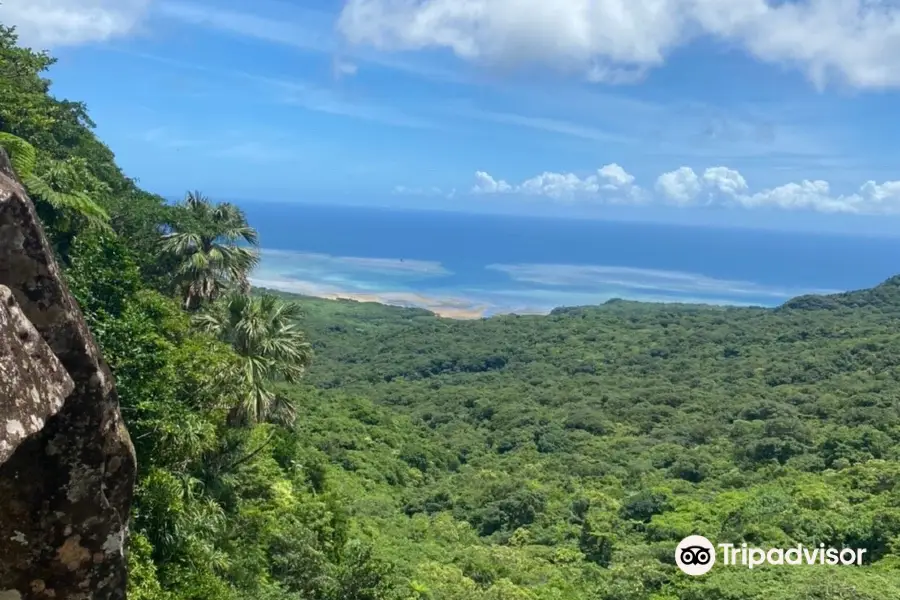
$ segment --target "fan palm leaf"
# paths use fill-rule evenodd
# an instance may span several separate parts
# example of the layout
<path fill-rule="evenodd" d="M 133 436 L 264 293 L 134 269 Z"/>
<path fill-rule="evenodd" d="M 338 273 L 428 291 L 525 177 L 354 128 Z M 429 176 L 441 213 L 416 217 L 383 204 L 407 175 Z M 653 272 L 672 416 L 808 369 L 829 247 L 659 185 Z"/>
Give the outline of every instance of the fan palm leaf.
<path fill-rule="evenodd" d="M 249 274 L 259 261 L 257 231 L 248 225 L 243 211 L 229 203 L 214 204 L 199 191 L 191 191 L 180 204 L 185 218 L 177 225 L 171 226 L 162 243 L 162 251 L 168 255 L 176 257 L 177 266 L 175 270 L 176 284 L 188 309 L 196 309 L 204 303 L 214 301 L 229 289 L 236 289 L 246 293 L 249 289 Z"/>
<path fill-rule="evenodd" d="M 272 295 L 253 296 L 231 293 L 225 296 L 208 311 L 198 314 L 195 318 L 196 326 L 230 344 L 241 359 L 240 378 L 246 391 L 239 405 L 234 408 L 233 415 L 237 421 L 258 423 L 269 420 L 290 420 L 293 415 L 293 408 L 288 401 L 274 391 L 274 384 L 279 381 L 296 382 L 303 376 L 311 361 L 312 351 L 298 323 L 301 313 L 299 305 L 284 301 Z"/>

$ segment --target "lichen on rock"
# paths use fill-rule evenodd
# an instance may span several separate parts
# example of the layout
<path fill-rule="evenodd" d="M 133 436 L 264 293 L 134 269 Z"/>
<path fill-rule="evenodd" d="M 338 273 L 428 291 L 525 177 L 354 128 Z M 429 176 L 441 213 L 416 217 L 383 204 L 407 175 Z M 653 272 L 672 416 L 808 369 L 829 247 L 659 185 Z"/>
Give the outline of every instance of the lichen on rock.
<path fill-rule="evenodd" d="M 125 599 L 126 567 L 122 540 L 126 535 L 136 467 L 133 447 L 121 417 L 114 382 L 78 307 L 62 277 L 33 206 L 21 185 L 16 181 L 6 155 L 0 149 L 0 598 L 42 599 L 53 598 L 112 600 Z"/>
<path fill-rule="evenodd" d="M 0 416 L 0 463 L 5 462 L 24 439 L 42 429 L 47 419 L 58 412 L 66 398 L 74 389 L 73 381 L 37 331 L 22 312 L 9 288 L 0 284 Z"/>

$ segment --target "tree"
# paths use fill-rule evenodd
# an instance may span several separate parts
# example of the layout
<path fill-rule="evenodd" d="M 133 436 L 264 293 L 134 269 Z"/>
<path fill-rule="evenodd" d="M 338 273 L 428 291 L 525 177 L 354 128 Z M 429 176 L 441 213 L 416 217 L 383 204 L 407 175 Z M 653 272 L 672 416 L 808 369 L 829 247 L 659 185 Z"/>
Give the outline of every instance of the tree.
<path fill-rule="evenodd" d="M 194 317 L 199 327 L 231 345 L 242 361 L 239 375 L 244 385 L 243 398 L 231 411 L 230 420 L 233 424 L 262 422 L 272 419 L 283 421 L 292 418 L 293 410 L 290 402 L 273 392 L 273 384 L 278 381 L 297 382 L 304 374 L 311 361 L 312 351 L 297 323 L 301 315 L 299 304 L 284 301 L 272 295 L 252 296 L 232 292 L 213 305 L 211 309 Z"/>
<path fill-rule="evenodd" d="M 176 260 L 175 285 L 187 310 L 197 310 L 205 302 L 212 302 L 231 289 L 237 289 L 245 293 L 249 291 L 249 274 L 259 260 L 257 231 L 249 225 L 242 210 L 230 203 L 213 203 L 199 192 L 188 192 L 184 201 L 179 204 L 178 216 L 169 225 L 169 231 L 164 235 L 163 252 Z"/>

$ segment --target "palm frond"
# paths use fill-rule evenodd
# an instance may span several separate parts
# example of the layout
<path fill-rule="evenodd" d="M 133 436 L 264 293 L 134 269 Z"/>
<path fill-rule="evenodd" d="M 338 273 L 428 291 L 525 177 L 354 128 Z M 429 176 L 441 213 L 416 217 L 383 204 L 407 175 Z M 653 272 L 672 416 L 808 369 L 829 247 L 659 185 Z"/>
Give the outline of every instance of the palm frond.
<path fill-rule="evenodd" d="M 221 237 L 230 242 L 237 242 L 242 240 L 254 246 L 258 245 L 258 234 L 256 230 L 248 224 L 245 213 L 238 207 L 230 203 L 222 203 L 217 205 L 212 214 L 213 219 L 219 227 Z"/>
<path fill-rule="evenodd" d="M 295 382 L 304 375 L 312 359 L 312 350 L 296 320 L 301 314 L 299 306 L 270 295 L 253 297 L 231 292 L 205 312 L 195 317 L 194 323 L 200 329 L 231 345 L 243 363 L 240 376 L 248 392 L 235 410 L 242 420 L 257 422 L 274 419 L 288 419 L 291 413 L 290 407 L 273 392 L 273 385 L 279 381 Z"/>
<path fill-rule="evenodd" d="M 163 252 L 169 253 L 178 256 L 183 256 L 191 253 L 202 244 L 202 238 L 196 232 L 170 232 L 163 237 L 162 246 Z"/>
<path fill-rule="evenodd" d="M 209 199 L 199 191 L 192 191 L 187 193 L 185 198 L 184 203 L 192 212 L 204 214 L 209 212 L 211 209 L 211 203 Z"/>
<path fill-rule="evenodd" d="M 171 224 L 160 250 L 178 260 L 176 271 L 186 307 L 194 307 L 214 301 L 230 288 L 245 294 L 250 292 L 249 274 L 259 262 L 257 231 L 248 225 L 245 214 L 237 206 L 227 203 L 213 203 L 198 190 L 187 194 L 181 205 L 187 211 L 183 220 L 176 224 Z M 243 242 L 249 243 L 251 247 L 242 246 Z"/>

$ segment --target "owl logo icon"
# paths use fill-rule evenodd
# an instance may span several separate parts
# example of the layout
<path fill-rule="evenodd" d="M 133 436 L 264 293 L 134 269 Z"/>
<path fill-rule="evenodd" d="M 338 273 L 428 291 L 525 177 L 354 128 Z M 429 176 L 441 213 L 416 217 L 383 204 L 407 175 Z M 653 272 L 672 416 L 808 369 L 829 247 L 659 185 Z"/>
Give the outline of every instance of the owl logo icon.
<path fill-rule="evenodd" d="M 686 574 L 693 576 L 703 575 L 711 570 L 715 563 L 716 558 L 714 545 L 706 538 L 698 535 L 685 537 L 678 545 L 675 551 L 675 561 L 680 570 Z"/>

